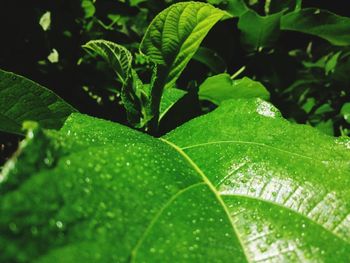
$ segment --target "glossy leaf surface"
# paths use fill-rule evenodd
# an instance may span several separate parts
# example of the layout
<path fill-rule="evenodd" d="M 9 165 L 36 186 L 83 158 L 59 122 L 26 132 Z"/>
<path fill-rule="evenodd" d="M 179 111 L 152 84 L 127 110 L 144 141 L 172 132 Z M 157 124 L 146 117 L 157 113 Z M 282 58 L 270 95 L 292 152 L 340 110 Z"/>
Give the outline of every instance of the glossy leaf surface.
<path fill-rule="evenodd" d="M 349 214 L 350 156 L 349 139 L 336 140 L 320 133 L 310 127 L 291 124 L 281 118 L 279 112 L 269 103 L 259 100 L 233 100 L 225 102 L 214 112 L 190 121 L 159 140 L 117 124 L 77 114 L 70 117 L 60 132 L 44 132 L 32 128 L 27 139 L 22 145 L 21 154 L 8 162 L 1 177 L 0 222 L 0 245 L 6 249 L 0 254 L 1 261 L 27 261 L 36 259 L 40 262 L 65 262 L 69 261 L 106 262 L 114 261 L 123 262 L 200 262 L 323 261 L 344 262 L 350 255 Z M 27 156 L 31 152 L 41 152 L 45 156 Z M 20 184 L 12 183 L 14 178 L 21 178 Z"/>
<path fill-rule="evenodd" d="M 39 122 L 42 127 L 54 129 L 61 127 L 66 119 L 72 112 L 77 112 L 74 108 L 64 101 L 58 96 L 51 91 L 32 81 L 16 74 L 0 70 L 0 130 L 5 132 L 19 134 L 23 134 L 22 127 L 22 122 L 26 120 L 33 120 Z"/>

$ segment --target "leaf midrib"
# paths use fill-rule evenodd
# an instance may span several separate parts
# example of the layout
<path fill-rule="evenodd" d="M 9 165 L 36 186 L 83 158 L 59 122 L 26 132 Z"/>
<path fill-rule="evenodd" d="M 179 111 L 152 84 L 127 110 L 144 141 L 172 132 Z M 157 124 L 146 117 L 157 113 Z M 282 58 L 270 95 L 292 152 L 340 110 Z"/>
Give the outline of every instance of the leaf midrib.
<path fill-rule="evenodd" d="M 201 177 L 203 179 L 203 183 L 205 183 L 210 189 L 213 193 L 217 199 L 217 200 L 221 205 L 226 215 L 228 220 L 231 224 L 233 233 L 237 239 L 240 245 L 241 245 L 242 251 L 248 263 L 250 263 L 253 261 L 248 257 L 249 253 L 248 252 L 245 248 L 244 243 L 241 238 L 239 234 L 239 232 L 234 223 L 231 216 L 229 211 L 221 196 L 214 186 L 207 177 L 204 173 L 188 155 L 179 147 L 175 144 L 165 139 L 161 138 L 160 139 L 160 140 L 166 143 L 176 150 L 194 169 Z"/>

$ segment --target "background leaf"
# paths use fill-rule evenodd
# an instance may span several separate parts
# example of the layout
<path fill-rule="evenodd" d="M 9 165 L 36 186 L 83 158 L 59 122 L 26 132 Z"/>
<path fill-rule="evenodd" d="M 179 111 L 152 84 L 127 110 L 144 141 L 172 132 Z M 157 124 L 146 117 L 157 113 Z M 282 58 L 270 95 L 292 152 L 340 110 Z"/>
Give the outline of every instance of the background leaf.
<path fill-rule="evenodd" d="M 26 120 L 33 120 L 39 122 L 42 127 L 54 129 L 60 128 L 66 119 L 72 112 L 76 112 L 75 109 L 51 91 L 32 81 L 23 77 L 6 71 L 0 70 L 0 130 L 6 132 L 19 134 L 23 134 L 22 127 L 22 123 Z"/>
<path fill-rule="evenodd" d="M 130 52 L 124 47 L 110 41 L 102 40 L 92 40 L 87 43 L 83 46 L 86 50 L 94 53 L 100 56 L 107 62 L 108 62 L 111 67 L 117 75 L 119 80 L 122 84 L 126 84 L 129 77 L 131 73 L 130 74 L 132 63 L 132 56 Z"/>
<path fill-rule="evenodd" d="M 207 66 L 213 73 L 218 74 L 223 72 L 226 71 L 227 66 L 223 58 L 219 56 L 216 52 L 208 48 L 203 47 L 199 47 L 199 48 L 195 54 L 194 53 L 193 59 L 198 61 Z"/>
<path fill-rule="evenodd" d="M 283 13 L 277 13 L 272 15 L 266 16 L 261 16 L 254 11 L 253 10 L 249 10 L 242 15 L 239 20 L 238 25 L 239 30 L 242 32 L 241 40 L 243 44 L 248 50 L 253 51 L 257 51 L 263 48 L 272 46 L 279 36 L 280 30 L 280 20 Z"/>
<path fill-rule="evenodd" d="M 218 105 L 220 105 L 223 101 L 232 99 L 255 98 L 259 98 L 267 100 L 269 99 L 270 94 L 262 84 L 247 77 L 241 78 L 243 79 L 233 80 L 231 79 L 230 75 L 224 73 L 208 78 L 200 85 L 198 94 L 200 99 L 204 100 L 208 100 Z"/>
<path fill-rule="evenodd" d="M 281 20 L 281 30 L 289 30 L 296 31 L 317 36 L 324 39 L 328 41 L 334 45 L 341 46 L 345 46 L 350 45 L 350 18 L 337 15 L 330 12 L 326 10 L 322 10 L 314 8 L 307 8 L 295 12 L 289 13 L 283 16 Z"/>

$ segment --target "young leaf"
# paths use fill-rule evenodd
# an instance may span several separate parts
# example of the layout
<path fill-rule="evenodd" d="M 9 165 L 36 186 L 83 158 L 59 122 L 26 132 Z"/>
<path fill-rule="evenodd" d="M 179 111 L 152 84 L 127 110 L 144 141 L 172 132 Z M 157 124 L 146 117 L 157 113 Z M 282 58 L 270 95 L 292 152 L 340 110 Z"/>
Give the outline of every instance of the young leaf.
<path fill-rule="evenodd" d="M 254 81 L 247 77 L 241 78 L 243 79 L 233 80 L 231 79 L 230 75 L 224 73 L 208 78 L 200 85 L 198 94 L 200 99 L 210 101 L 218 105 L 220 105 L 223 101 L 231 99 L 254 98 L 260 98 L 266 100 L 268 100 L 270 96 L 269 92 L 266 89 L 260 82 Z"/>
<path fill-rule="evenodd" d="M 114 70 L 118 77 L 118 79 L 122 84 L 126 85 L 127 81 L 130 76 L 131 67 L 132 63 L 132 56 L 130 52 L 124 47 L 115 43 L 109 41 L 103 40 L 93 40 L 86 43 L 83 47 L 84 49 L 91 53 L 91 52 L 96 54 L 102 57 L 106 62 L 110 64 L 111 68 Z"/>
<path fill-rule="evenodd" d="M 212 27 L 220 20 L 229 14 L 208 4 L 197 2 L 180 2 L 169 7 L 156 16 L 148 28 L 140 46 L 140 51 L 147 55 L 156 63 L 163 66 L 165 69 L 161 78 L 165 88 L 172 87 L 176 80 L 184 69 L 189 61 L 196 52 L 204 38 Z"/>
<path fill-rule="evenodd" d="M 42 127 L 46 128 L 55 129 L 60 128 L 66 119 L 72 112 L 76 112 L 75 109 L 51 91 L 32 81 L 16 74 L 0 70 L 0 130 L 6 132 L 18 134 L 23 134 L 22 127 L 23 121 L 28 120 L 37 121 Z"/>
<path fill-rule="evenodd" d="M 121 93 L 121 99 L 126 110 L 127 114 L 128 122 L 135 127 L 140 127 L 141 117 L 141 94 L 143 90 L 143 83 L 139 78 L 137 74 L 132 68 L 132 56 L 130 52 L 124 47 L 113 42 L 108 41 L 104 40 L 94 40 L 89 42 L 83 46 L 88 52 L 91 51 L 102 57 L 111 67 L 117 75 L 118 79 L 122 84 Z"/>
<path fill-rule="evenodd" d="M 60 132 L 32 133 L 21 147 L 22 154 L 31 152 L 43 139 L 52 141 L 47 147 L 36 151 L 48 155 L 16 157 L 5 166 L 5 172 L 1 175 L 0 228 L 2 252 L 0 258 L 2 262 L 27 261 L 54 262 L 72 262 L 83 261 L 106 262 L 116 261 L 121 262 L 260 262 L 264 260 L 287 261 L 326 261 L 331 258 L 335 262 L 344 262 L 350 257 L 350 204 L 349 139 L 336 140 L 307 126 L 291 124 L 281 118 L 277 110 L 268 103 L 261 100 L 232 100 L 225 102 L 214 112 L 190 121 L 159 140 L 117 124 L 76 114 L 72 115 Z M 26 180 L 16 188 L 7 189 L 8 178 L 19 178 L 27 170 Z"/>
<path fill-rule="evenodd" d="M 268 47 L 272 46 L 279 37 L 280 29 L 280 20 L 283 13 L 277 13 L 272 15 L 266 16 L 261 16 L 254 11 L 250 10 L 243 14 L 240 18 L 238 24 L 238 28 L 242 31 L 242 36 L 241 40 L 243 44 L 250 51 L 258 51 L 262 48 Z"/>
<path fill-rule="evenodd" d="M 341 46 L 345 46 L 350 45 L 350 18 L 346 17 L 339 16 L 328 11 L 312 8 L 304 9 L 284 15 L 281 20 L 281 30 L 287 30 L 296 31 L 317 36 L 324 39 L 328 41 L 334 45 Z"/>

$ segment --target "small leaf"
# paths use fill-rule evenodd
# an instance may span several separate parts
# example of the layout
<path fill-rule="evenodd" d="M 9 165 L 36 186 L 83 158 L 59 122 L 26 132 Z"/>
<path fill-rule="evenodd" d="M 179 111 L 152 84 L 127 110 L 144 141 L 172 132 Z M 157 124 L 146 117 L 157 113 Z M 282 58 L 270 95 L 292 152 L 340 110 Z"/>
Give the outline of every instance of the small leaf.
<path fill-rule="evenodd" d="M 50 29 L 51 21 L 51 12 L 49 11 L 45 12 L 41 17 L 39 23 L 43 30 L 46 31 Z"/>
<path fill-rule="evenodd" d="M 76 112 L 75 109 L 51 91 L 32 81 L 21 76 L 8 72 L 0 70 L 0 130 L 11 133 L 23 134 L 23 131 L 21 130 L 22 124 L 25 120 L 31 120 L 39 122 L 42 127 L 53 129 L 60 128 L 63 123 L 72 112 Z"/>
<path fill-rule="evenodd" d="M 242 33 L 241 40 L 243 44 L 249 51 L 258 51 L 263 48 L 270 47 L 276 42 L 279 36 L 280 30 L 280 20 L 283 13 L 277 13 L 272 15 L 266 16 L 261 16 L 254 11 L 253 10 L 249 10 L 241 16 L 238 23 L 238 27 Z"/>
<path fill-rule="evenodd" d="M 281 20 L 281 30 L 288 30 L 300 32 L 317 36 L 324 39 L 328 41 L 334 45 L 341 46 L 345 46 L 350 45 L 350 18 L 346 17 L 339 16 L 328 11 L 312 8 L 307 8 L 295 12 L 289 13 L 283 16 Z"/>
<path fill-rule="evenodd" d="M 82 46 L 89 52 L 94 53 L 102 57 L 110 66 L 114 70 L 117 75 L 117 79 L 121 82 L 122 86 L 121 91 L 121 99 L 126 110 L 127 116 L 129 123 L 135 127 L 140 127 L 141 117 L 141 98 L 140 98 L 143 87 L 143 83 L 139 78 L 136 72 L 132 68 L 132 56 L 130 52 L 124 47 L 113 42 L 108 41 L 104 40 L 93 40 Z"/>
<path fill-rule="evenodd" d="M 85 44 L 83 47 L 86 51 L 91 52 L 91 51 L 96 54 L 102 57 L 105 61 L 109 63 L 112 69 L 114 70 L 118 77 L 118 79 L 122 84 L 126 84 L 130 74 L 132 62 L 132 56 L 130 52 L 124 47 L 115 43 L 109 41 L 103 40 L 92 40 Z"/>
<path fill-rule="evenodd" d="M 199 88 L 199 98 L 203 100 L 208 100 L 218 105 L 220 105 L 223 101 L 231 99 L 254 98 L 259 98 L 267 100 L 269 99 L 270 95 L 264 86 L 259 82 L 254 81 L 246 77 L 238 80 L 232 80 L 228 74 L 220 74 L 215 76 L 207 78 L 201 85 Z"/>
<path fill-rule="evenodd" d="M 346 103 L 342 106 L 341 110 L 341 114 L 345 120 L 349 123 L 350 123 L 350 103 Z"/>
<path fill-rule="evenodd" d="M 58 63 L 59 61 L 59 54 L 57 50 L 56 49 L 52 49 L 51 53 L 48 55 L 47 59 L 52 63 Z"/>
<path fill-rule="evenodd" d="M 140 46 L 140 51 L 147 55 L 156 63 L 162 65 L 165 69 L 162 77 L 165 87 L 172 87 L 177 79 L 199 47 L 202 41 L 212 27 L 220 20 L 229 14 L 208 4 L 197 2 L 181 2 L 171 6 L 160 13 L 156 17 L 149 26 Z"/>

